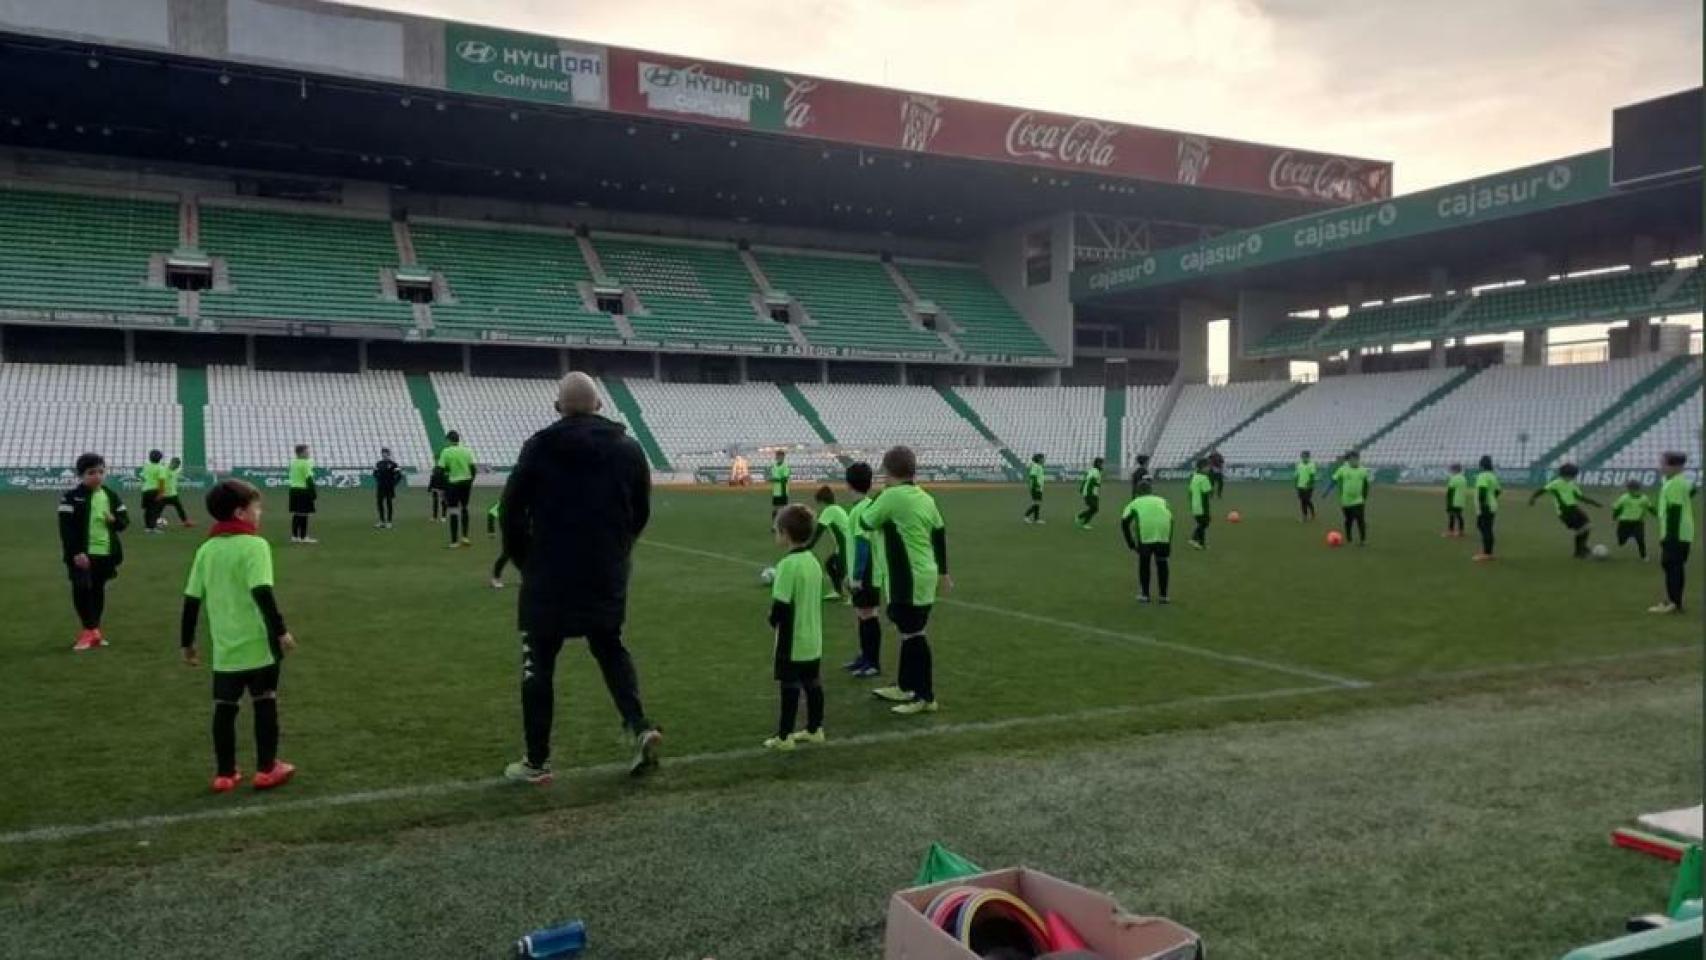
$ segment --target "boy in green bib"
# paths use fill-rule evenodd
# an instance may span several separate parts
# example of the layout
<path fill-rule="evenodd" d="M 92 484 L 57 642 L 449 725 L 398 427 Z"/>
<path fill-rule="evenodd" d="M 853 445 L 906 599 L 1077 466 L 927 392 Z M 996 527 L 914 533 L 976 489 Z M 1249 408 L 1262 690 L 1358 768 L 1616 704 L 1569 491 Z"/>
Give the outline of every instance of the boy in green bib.
<path fill-rule="evenodd" d="M 185 586 L 180 631 L 181 657 L 188 666 L 200 666 L 195 633 L 204 607 L 207 613 L 214 707 L 213 730 L 216 764 L 212 790 L 218 794 L 232 792 L 243 779 L 236 763 L 236 725 L 243 693 L 248 692 L 255 716 L 256 771 L 252 785 L 260 791 L 288 783 L 296 769 L 277 757 L 279 734 L 277 695 L 282 657 L 297 645 L 286 627 L 273 596 L 273 569 L 270 545 L 259 534 L 262 511 L 260 491 L 246 482 L 228 479 L 212 487 L 206 498 L 207 511 L 215 522 L 195 556 Z"/>
<path fill-rule="evenodd" d="M 775 521 L 776 542 L 789 551 L 776 565 L 768 622 L 774 630 L 774 677 L 780 686 L 780 715 L 776 734 L 762 742 L 765 749 L 792 751 L 798 743 L 823 743 L 824 694 L 821 684 L 822 637 L 822 610 L 826 579 L 823 567 L 810 548 L 817 522 L 810 509 L 801 504 L 782 507 Z M 808 704 L 805 730 L 794 730 L 802 690 Z"/>

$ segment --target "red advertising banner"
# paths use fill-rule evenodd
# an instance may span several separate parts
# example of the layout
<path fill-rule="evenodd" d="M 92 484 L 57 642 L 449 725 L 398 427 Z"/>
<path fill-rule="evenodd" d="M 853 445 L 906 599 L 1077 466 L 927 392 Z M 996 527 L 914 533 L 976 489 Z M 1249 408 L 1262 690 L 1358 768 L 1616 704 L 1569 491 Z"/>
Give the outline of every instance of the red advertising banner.
<path fill-rule="evenodd" d="M 805 77 L 699 60 L 614 48 L 609 51 L 609 104 L 615 112 L 811 137 L 833 142 L 1234 191 L 1294 197 L 1330 204 L 1362 203 L 1391 196 L 1391 163 L 1332 155 Z"/>

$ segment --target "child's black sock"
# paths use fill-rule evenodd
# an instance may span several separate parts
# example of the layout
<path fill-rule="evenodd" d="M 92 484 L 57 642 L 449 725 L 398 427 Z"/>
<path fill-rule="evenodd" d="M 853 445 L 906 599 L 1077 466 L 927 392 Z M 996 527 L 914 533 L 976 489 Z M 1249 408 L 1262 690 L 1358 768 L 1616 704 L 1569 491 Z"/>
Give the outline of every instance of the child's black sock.
<path fill-rule="evenodd" d="M 265 697 L 252 701 L 255 717 L 255 733 L 257 756 L 257 772 L 264 772 L 271 769 L 276 759 L 279 731 L 277 701 L 275 697 Z M 231 735 L 234 743 L 235 735 L 235 716 L 233 716 Z"/>
<path fill-rule="evenodd" d="M 805 689 L 807 704 L 807 720 L 806 729 L 810 732 L 815 733 L 821 730 L 824 718 L 824 692 L 820 683 L 814 682 Z"/>
<path fill-rule="evenodd" d="M 778 728 L 778 738 L 784 738 L 790 736 L 794 729 L 797 715 L 800 688 L 792 684 L 786 684 L 781 687 L 781 704 Z"/>
<path fill-rule="evenodd" d="M 240 708 L 237 703 L 216 702 L 213 715 L 212 730 L 216 756 L 216 773 L 220 776 L 232 776 L 236 770 L 236 724 Z"/>
<path fill-rule="evenodd" d="M 449 512 L 449 520 L 450 540 L 453 544 L 459 541 L 460 519 L 460 515 L 455 511 Z"/>
<path fill-rule="evenodd" d="M 882 637 L 881 621 L 875 616 L 858 621 L 859 640 L 861 657 L 867 666 L 880 669 L 880 661 Z"/>

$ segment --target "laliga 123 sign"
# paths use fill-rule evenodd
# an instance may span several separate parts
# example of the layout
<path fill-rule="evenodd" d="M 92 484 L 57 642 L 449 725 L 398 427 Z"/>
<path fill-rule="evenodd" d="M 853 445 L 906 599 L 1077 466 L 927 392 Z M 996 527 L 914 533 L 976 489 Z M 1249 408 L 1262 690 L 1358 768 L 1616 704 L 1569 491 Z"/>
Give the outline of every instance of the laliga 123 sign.
<path fill-rule="evenodd" d="M 608 107 L 607 56 L 604 47 L 453 23 L 446 23 L 444 32 L 446 87 L 452 91 L 562 105 L 601 108 Z"/>

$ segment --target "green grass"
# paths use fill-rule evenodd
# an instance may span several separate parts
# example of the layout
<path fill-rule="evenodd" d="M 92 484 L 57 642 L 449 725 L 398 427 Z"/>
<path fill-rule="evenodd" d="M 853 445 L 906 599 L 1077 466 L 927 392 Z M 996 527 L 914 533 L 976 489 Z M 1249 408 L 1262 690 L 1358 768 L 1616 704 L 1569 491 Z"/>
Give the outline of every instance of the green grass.
<path fill-rule="evenodd" d="M 163 815 L 182 822 L 0 844 L 0 956 L 59 956 L 85 937 L 132 956 L 202 956 L 234 939 L 261 956 L 389 956 L 415 936 L 419 956 L 497 955 L 506 937 L 565 915 L 585 915 L 611 956 L 876 956 L 884 892 L 903 883 L 929 839 L 947 838 L 987 865 L 1027 862 L 1117 893 L 1132 908 L 1165 913 L 1205 934 L 1217 957 L 1545 955 L 1614 930 L 1621 916 L 1660 905 L 1664 871 L 1603 846 L 1604 830 L 1646 810 L 1698 801 L 1699 622 L 1644 615 L 1660 586 L 1656 564 L 1575 562 L 1549 507 L 1506 506 L 1498 564 L 1471 565 L 1472 541 L 1440 540 L 1437 496 L 1391 489 L 1371 504 L 1372 547 L 1324 550 L 1324 525 L 1298 525 L 1284 488 L 1233 487 L 1245 523 L 1213 527 L 1210 552 L 1177 551 L 1173 608 L 1139 608 L 1111 510 L 1092 533 L 1072 529 L 1067 489 L 1050 490 L 1048 527 L 1020 525 L 1021 493 L 1003 488 L 941 490 L 959 588 L 933 620 L 941 714 L 901 721 L 837 674 L 829 685 L 830 748 L 777 758 L 752 750 L 775 721 L 759 566 L 773 559 L 763 492 L 661 491 L 636 566 L 629 631 L 649 712 L 665 726 L 672 766 L 642 786 L 603 768 L 626 755 L 591 659 L 574 650 L 560 666 L 556 788 L 523 791 L 482 784 L 519 752 L 513 595 L 484 585 L 491 548 L 449 552 L 419 498 L 403 502 L 397 531 L 372 531 L 367 494 L 325 496 L 313 547 L 276 546 L 279 600 L 302 646 L 284 671 L 284 752 L 303 773 L 278 795 L 208 796 L 207 675 L 176 662 L 177 595 L 198 533 L 127 537 L 128 564 L 110 591 L 107 650 L 73 658 L 71 613 L 47 496 L 0 497 L 0 594 L 11 600 L 0 644 L 8 681 L 0 705 L 7 785 L 0 793 L 0 834 Z M 851 618 L 831 609 L 826 659 L 839 664 L 852 648 Z M 448 785 L 454 788 L 348 803 L 351 793 Z M 735 923 L 718 885 L 748 897 Z M 250 923 L 304 938 L 250 937 Z M 273 512 L 266 532 L 278 539 L 287 519 Z M 206 819 L 239 808 L 261 815 Z"/>

